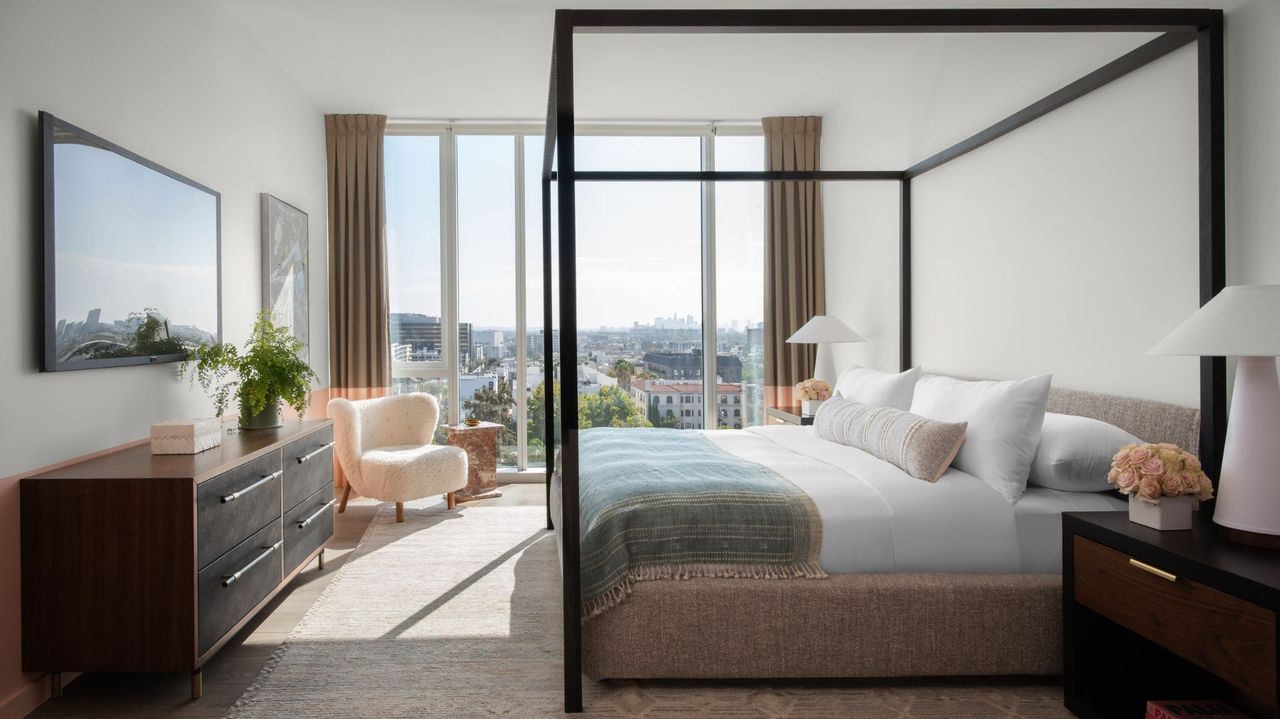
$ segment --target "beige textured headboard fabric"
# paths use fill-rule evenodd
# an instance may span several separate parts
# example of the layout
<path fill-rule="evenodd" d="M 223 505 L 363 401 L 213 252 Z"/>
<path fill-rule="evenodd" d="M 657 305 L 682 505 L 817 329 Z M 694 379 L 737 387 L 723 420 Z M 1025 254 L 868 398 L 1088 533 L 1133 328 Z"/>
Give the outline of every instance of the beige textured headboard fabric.
<path fill-rule="evenodd" d="M 1147 442 L 1171 442 L 1194 454 L 1198 453 L 1200 425 L 1200 410 L 1175 404 L 1078 390 L 1051 388 L 1046 409 L 1050 412 L 1094 418 L 1116 426 Z"/>
<path fill-rule="evenodd" d="M 1047 412 L 1087 417 L 1100 420 L 1118 427 L 1146 442 L 1154 443 L 1171 442 L 1194 454 L 1199 453 L 1200 409 L 1165 402 L 1078 390 L 1051 387 L 1046 407 Z M 971 382 L 980 378 L 951 375 L 941 375 Z"/>

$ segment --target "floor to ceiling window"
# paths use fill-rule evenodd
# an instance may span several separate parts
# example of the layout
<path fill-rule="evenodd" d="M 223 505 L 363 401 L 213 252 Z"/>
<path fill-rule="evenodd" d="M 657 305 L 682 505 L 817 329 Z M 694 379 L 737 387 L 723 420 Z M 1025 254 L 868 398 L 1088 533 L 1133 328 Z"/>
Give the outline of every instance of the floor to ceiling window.
<path fill-rule="evenodd" d="M 386 141 L 388 241 L 394 388 L 396 392 L 429 391 L 442 400 L 442 425 L 470 417 L 500 423 L 500 465 L 513 470 L 546 466 L 544 408 L 547 379 L 569 378 L 580 394 L 578 426 L 654 426 L 686 429 L 743 427 L 762 423 L 763 193 L 761 183 L 718 183 L 712 191 L 698 183 L 578 183 L 578 364 L 571 373 L 543 367 L 547 342 L 558 352 L 558 334 L 544 329 L 541 172 L 543 145 L 539 127 L 395 124 Z M 578 137 L 577 159 L 580 170 L 762 169 L 764 144 L 757 128 L 719 136 L 709 124 L 686 131 L 665 127 L 640 134 L 593 132 Z M 704 278 L 703 266 L 715 267 L 713 276 Z"/>
<path fill-rule="evenodd" d="M 716 345 L 719 356 L 724 358 L 716 400 L 718 427 L 735 429 L 764 424 L 764 208 L 765 186 L 757 182 L 721 182 L 715 184 L 714 195 Z M 764 143 L 762 135 L 717 137 L 714 148 L 715 169 L 726 171 L 764 171 Z"/>
<path fill-rule="evenodd" d="M 429 392 L 441 402 L 441 420 L 447 421 L 449 410 L 449 364 L 443 356 L 443 315 L 445 287 L 443 268 L 441 173 L 441 137 L 429 135 L 387 136 L 384 143 L 385 157 L 390 332 L 393 392 Z"/>

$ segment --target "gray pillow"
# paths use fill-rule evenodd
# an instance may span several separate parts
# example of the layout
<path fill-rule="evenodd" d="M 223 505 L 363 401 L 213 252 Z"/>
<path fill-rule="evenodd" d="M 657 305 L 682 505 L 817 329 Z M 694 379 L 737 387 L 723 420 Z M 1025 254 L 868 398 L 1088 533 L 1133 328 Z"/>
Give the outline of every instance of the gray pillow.
<path fill-rule="evenodd" d="M 1143 442 L 1124 430 L 1100 420 L 1080 416 L 1045 413 L 1040 441 L 1031 466 L 1028 484 L 1070 492 L 1100 492 L 1112 489 L 1107 480 L 1112 458 L 1124 445 Z"/>
<path fill-rule="evenodd" d="M 901 468 L 913 477 L 935 483 L 949 467 L 964 440 L 967 422 L 946 422 L 929 419 L 890 407 L 875 407 L 843 399 L 830 399 L 821 404 L 814 421 L 815 430 L 820 438 L 854 447 Z"/>

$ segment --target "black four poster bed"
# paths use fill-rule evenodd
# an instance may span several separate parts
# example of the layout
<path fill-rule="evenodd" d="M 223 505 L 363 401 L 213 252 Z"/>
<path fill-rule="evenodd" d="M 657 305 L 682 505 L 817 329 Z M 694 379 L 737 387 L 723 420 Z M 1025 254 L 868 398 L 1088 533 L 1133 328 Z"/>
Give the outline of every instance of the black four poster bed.
<path fill-rule="evenodd" d="M 577 182 L 898 181 L 900 187 L 900 364 L 904 371 L 912 366 L 912 179 L 1021 127 L 1187 44 L 1197 43 L 1199 301 L 1203 305 L 1225 285 L 1223 11 L 1209 9 L 962 9 L 962 10 L 557 10 L 542 174 L 544 327 L 554 327 L 552 257 L 558 257 L 560 362 L 562 368 L 577 365 L 575 186 Z M 1037 33 L 1037 32 L 1157 32 L 1156 38 L 962 141 L 902 170 L 823 170 L 810 172 L 577 171 L 574 158 L 574 37 L 578 33 Z M 648 672 L 647 676 L 873 676 L 948 673 L 1056 673 L 1056 616 L 1047 624 L 1011 621 L 1008 616 L 982 616 L 984 603 L 1009 600 L 1026 617 L 1055 610 L 1060 582 L 1044 581 L 1044 575 L 912 575 L 901 585 L 892 585 L 894 575 L 838 575 L 845 582 L 812 582 L 813 592 L 791 591 L 793 581 L 747 583 L 754 589 L 734 591 L 747 599 L 731 609 L 741 623 L 777 621 L 777 615 L 752 612 L 753 602 L 787 605 L 795 617 L 822 611 L 830 603 L 936 595 L 962 606 L 949 619 L 974 624 L 967 631 L 963 626 L 935 627 L 924 640 L 935 644 L 974 641 L 973 630 L 1019 635 L 1032 648 L 1019 652 L 1017 643 L 965 650 L 957 657 L 942 646 L 933 658 L 920 656 L 926 647 L 890 647 L 909 656 L 899 666 L 883 663 L 886 652 L 832 658 L 833 669 L 815 664 L 812 656 L 786 656 L 730 669 L 716 664 L 722 657 L 705 648 L 708 638 L 714 643 L 715 632 L 698 639 L 701 646 L 652 630 L 654 618 L 669 615 L 675 602 L 713 613 L 725 600 L 706 588 L 715 579 L 637 584 L 636 596 L 604 616 L 609 622 L 590 622 L 598 636 L 587 648 L 595 678 L 628 676 L 628 671 Z M 576 392 L 563 392 L 559 433 L 552 422 L 554 393 L 546 393 L 548 457 L 555 456 L 559 437 L 559 471 L 548 461 L 548 526 L 552 526 L 552 488 L 554 479 L 560 496 L 555 511 L 563 553 L 564 691 L 566 712 L 581 712 L 584 663 L 578 429 Z M 1206 471 L 1215 477 L 1225 434 L 1225 359 L 1202 358 L 1200 366 L 1200 410 L 1188 415 L 1184 407 L 1053 390 L 1049 410 L 1112 421 L 1149 441 L 1172 441 L 1198 448 Z M 890 642 L 902 640 L 889 625 L 927 621 L 902 607 L 901 615 L 862 617 L 864 633 Z M 779 647 L 774 633 L 759 647 L 733 647 L 729 657 L 739 661 L 769 653 L 797 654 L 794 648 Z M 610 657 L 601 652 L 601 642 L 634 642 Z M 640 597 L 640 586 L 663 584 L 665 594 Z M 557 234 L 552 233 L 552 183 L 556 183 Z M 555 366 L 554 342 L 546 342 L 545 366 Z M 626 657 L 635 654 L 689 654 L 685 657 Z M 649 671 L 644 661 L 658 661 L 665 669 Z M 847 625 L 822 628 L 820 631 L 849 632 Z M 961 665 L 937 666 L 938 656 Z M 648 636 L 648 646 L 634 644 Z"/>

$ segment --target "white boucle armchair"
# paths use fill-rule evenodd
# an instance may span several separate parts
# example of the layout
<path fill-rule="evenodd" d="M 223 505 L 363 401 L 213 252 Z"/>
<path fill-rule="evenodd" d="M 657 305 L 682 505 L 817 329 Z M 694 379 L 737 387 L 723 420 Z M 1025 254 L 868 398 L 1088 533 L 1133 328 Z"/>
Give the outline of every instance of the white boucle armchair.
<path fill-rule="evenodd" d="M 334 399 L 327 404 L 328 415 L 333 421 L 336 454 L 347 481 L 338 511 L 344 512 L 352 487 L 360 496 L 395 502 L 397 522 L 403 522 L 403 502 L 438 494 L 445 495 L 448 509 L 456 507 L 454 492 L 467 486 L 468 461 L 466 452 L 462 448 L 432 444 L 439 414 L 439 404 L 434 396 L 422 392 L 402 395 L 357 401 Z"/>

